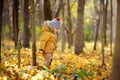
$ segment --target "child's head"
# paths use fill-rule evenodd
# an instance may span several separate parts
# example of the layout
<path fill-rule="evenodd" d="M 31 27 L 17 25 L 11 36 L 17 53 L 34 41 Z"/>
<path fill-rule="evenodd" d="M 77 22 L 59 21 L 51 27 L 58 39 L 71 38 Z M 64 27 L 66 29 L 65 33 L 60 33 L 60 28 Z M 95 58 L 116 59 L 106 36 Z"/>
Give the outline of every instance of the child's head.
<path fill-rule="evenodd" d="M 60 19 L 61 18 L 58 18 L 54 19 L 50 21 L 44 21 L 44 25 L 48 26 L 49 28 L 54 30 L 56 32 L 61 28 Z"/>

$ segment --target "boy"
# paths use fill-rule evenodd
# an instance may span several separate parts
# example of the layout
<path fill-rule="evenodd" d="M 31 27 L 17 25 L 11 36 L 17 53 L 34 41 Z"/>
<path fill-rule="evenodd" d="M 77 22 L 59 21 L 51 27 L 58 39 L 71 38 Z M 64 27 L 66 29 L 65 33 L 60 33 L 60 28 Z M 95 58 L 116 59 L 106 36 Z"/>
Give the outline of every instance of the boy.
<path fill-rule="evenodd" d="M 42 53 L 45 59 L 45 64 L 49 69 L 53 58 L 53 54 L 57 46 L 56 43 L 57 45 L 56 38 L 56 32 L 61 28 L 60 19 L 61 18 L 58 18 L 54 19 L 50 21 L 44 21 L 43 26 L 41 30 L 40 46 L 39 52 Z"/>

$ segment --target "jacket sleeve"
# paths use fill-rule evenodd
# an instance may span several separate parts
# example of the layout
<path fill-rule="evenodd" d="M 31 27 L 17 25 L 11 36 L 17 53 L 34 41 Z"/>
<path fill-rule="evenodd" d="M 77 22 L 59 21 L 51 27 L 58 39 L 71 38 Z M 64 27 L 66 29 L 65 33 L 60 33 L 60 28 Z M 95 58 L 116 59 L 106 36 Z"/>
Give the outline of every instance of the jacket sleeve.
<path fill-rule="evenodd" d="M 49 38 L 49 35 L 47 33 L 43 33 L 41 36 L 40 41 L 40 50 L 43 50 L 44 52 L 46 44 Z"/>

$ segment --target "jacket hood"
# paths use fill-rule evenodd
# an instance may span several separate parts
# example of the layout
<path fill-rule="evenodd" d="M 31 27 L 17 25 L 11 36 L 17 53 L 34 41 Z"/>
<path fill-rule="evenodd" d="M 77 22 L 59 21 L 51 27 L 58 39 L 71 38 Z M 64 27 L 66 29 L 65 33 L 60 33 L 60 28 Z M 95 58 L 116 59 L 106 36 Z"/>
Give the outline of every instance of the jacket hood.
<path fill-rule="evenodd" d="M 43 26 L 41 30 L 41 32 L 48 31 L 49 31 L 48 27 L 44 26 Z"/>
<path fill-rule="evenodd" d="M 46 31 L 54 33 L 54 30 L 53 29 L 48 27 L 49 26 L 43 26 L 41 30 L 41 33 Z"/>

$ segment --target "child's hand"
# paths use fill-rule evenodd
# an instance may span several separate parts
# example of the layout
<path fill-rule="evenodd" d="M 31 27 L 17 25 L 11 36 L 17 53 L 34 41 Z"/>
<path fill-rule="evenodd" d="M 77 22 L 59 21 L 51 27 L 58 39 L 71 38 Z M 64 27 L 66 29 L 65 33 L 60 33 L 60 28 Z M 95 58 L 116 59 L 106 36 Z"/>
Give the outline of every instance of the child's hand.
<path fill-rule="evenodd" d="M 44 52 L 40 50 L 39 53 L 43 53 Z"/>
<path fill-rule="evenodd" d="M 40 48 L 39 53 L 43 54 L 43 49 L 42 51 Z"/>

